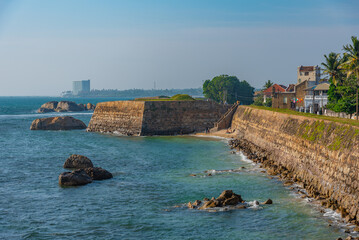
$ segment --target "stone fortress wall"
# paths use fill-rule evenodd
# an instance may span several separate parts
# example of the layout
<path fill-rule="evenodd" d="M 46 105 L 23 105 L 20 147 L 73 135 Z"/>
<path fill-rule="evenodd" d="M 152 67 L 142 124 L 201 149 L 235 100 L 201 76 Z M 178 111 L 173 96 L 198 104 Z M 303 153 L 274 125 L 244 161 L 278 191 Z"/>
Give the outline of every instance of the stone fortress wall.
<path fill-rule="evenodd" d="M 185 134 L 204 131 L 208 128 L 212 128 L 214 124 L 228 109 L 232 105 L 223 105 L 210 101 L 117 101 L 113 102 L 104 102 L 97 105 L 88 127 L 88 131 L 105 132 L 114 132 L 125 135 L 141 136 L 152 135 L 166 135 Z"/>
<path fill-rule="evenodd" d="M 108 132 L 113 133 L 115 132 L 124 135 L 133 135 L 137 136 L 141 135 L 142 124 L 144 108 L 145 108 L 145 102 L 135 101 L 115 101 L 111 102 L 104 102 L 98 103 L 88 126 L 87 130 L 93 132 Z"/>
<path fill-rule="evenodd" d="M 240 138 L 254 145 L 265 152 L 272 163 L 284 169 L 291 176 L 293 180 L 299 180 L 311 195 L 319 199 L 326 199 L 324 203 L 327 207 L 338 208 L 347 221 L 358 222 L 359 216 L 359 128 L 344 124 L 308 117 L 286 114 L 243 106 L 239 106 L 233 117 L 232 124 L 232 128 L 237 129 Z M 253 152 L 254 156 L 260 152 Z"/>

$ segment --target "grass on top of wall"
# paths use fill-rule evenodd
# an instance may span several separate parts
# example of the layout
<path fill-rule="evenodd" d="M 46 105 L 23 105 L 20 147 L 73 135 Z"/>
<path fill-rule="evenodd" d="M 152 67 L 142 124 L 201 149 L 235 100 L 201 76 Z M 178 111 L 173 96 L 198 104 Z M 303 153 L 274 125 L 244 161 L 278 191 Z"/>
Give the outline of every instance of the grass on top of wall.
<path fill-rule="evenodd" d="M 140 98 L 134 100 L 138 101 L 193 101 L 197 100 L 193 98 L 189 95 L 187 94 L 178 94 L 176 95 L 175 95 L 170 98 L 166 97 L 158 98 Z"/>
<path fill-rule="evenodd" d="M 321 120 L 324 120 L 336 122 L 344 124 L 348 124 L 354 126 L 359 127 L 359 121 L 356 120 L 343 118 L 326 116 L 309 113 L 298 112 L 293 110 L 287 109 L 283 109 L 268 107 L 260 106 L 256 106 L 252 105 L 248 107 L 250 107 L 256 109 L 268 110 L 269 111 L 282 113 L 290 115 L 295 115 L 309 117 Z"/>

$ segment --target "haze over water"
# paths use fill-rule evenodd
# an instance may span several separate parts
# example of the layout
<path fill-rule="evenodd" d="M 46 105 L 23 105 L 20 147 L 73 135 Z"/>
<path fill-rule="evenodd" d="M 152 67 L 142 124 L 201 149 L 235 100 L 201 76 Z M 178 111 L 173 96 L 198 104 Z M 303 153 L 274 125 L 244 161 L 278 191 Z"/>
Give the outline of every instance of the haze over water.
<path fill-rule="evenodd" d="M 81 131 L 29 131 L 31 121 L 40 116 L 34 112 L 41 104 L 54 98 L 38 98 L 0 97 L 0 187 L 0 239 L 246 239 L 334 239 L 345 234 L 337 226 L 329 227 L 327 219 L 317 209 L 296 196 L 278 180 L 270 179 L 249 161 L 239 154 L 231 154 L 226 140 L 191 137 L 126 137 Z M 62 167 L 65 160 L 71 154 L 81 154 L 90 158 L 96 166 L 104 167 L 115 175 L 113 179 L 95 182 L 86 186 L 62 188 L 58 184 L 59 173 L 66 171 Z M 242 209 L 231 211 L 210 212 L 186 209 L 182 204 L 206 197 L 216 197 L 225 189 L 231 189 L 242 196 L 247 201 L 272 199 L 275 203 L 259 209 Z M 65 113 L 61 115 L 72 115 L 88 123 L 92 113 Z M 245 167 L 240 173 L 218 172 L 218 170 L 237 169 Z M 89 102 L 97 103 L 95 99 L 77 99 L 76 102 Z M 215 170 L 212 176 L 206 176 L 206 170 Z M 40 115 L 45 116 L 60 115 L 57 113 Z M 195 178 L 189 174 L 196 174 Z"/>

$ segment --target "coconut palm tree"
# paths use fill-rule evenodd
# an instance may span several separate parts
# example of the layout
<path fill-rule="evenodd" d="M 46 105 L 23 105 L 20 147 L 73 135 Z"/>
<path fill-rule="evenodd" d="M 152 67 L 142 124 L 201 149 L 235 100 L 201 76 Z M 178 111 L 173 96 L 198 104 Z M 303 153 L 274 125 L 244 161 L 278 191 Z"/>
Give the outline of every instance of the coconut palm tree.
<path fill-rule="evenodd" d="M 266 81 L 263 87 L 265 88 L 263 89 L 268 89 L 270 87 L 274 84 L 271 80 L 267 80 L 269 81 Z"/>
<path fill-rule="evenodd" d="M 352 42 L 352 46 L 351 44 L 345 45 L 344 44 L 343 49 L 346 53 L 348 59 L 342 64 L 342 68 L 346 70 L 347 72 L 347 78 L 348 78 L 353 75 L 356 77 L 356 84 L 357 82 L 356 91 L 356 117 L 358 121 L 358 98 L 359 78 L 359 41 L 357 37 L 353 36 L 351 38 Z"/>
<path fill-rule="evenodd" d="M 342 81 L 341 77 L 342 75 L 342 71 L 341 67 L 343 63 L 346 59 L 346 57 L 341 58 L 339 54 L 332 52 L 327 55 L 324 55 L 326 61 L 320 64 L 324 67 L 324 73 L 329 75 L 330 77 L 331 82 L 336 86 L 338 85 L 338 83 Z"/>

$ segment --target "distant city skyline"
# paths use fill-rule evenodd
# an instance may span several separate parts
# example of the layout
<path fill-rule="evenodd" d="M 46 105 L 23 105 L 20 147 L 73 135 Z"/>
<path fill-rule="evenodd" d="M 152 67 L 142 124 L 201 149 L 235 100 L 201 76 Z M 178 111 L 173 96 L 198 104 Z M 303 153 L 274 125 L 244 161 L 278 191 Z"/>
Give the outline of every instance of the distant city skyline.
<path fill-rule="evenodd" d="M 276 83 L 286 85 L 296 82 L 297 67 L 301 65 L 320 65 L 324 60 L 323 55 L 333 51 L 342 53 L 342 46 L 349 43 L 352 35 L 359 36 L 359 2 L 354 0 L 335 1 L 331 0 L 293 1 L 277 0 L 269 1 L 263 0 L 243 1 L 225 0 L 221 1 L 203 0 L 191 1 L 187 0 L 177 1 L 156 0 L 152 1 L 111 0 L 105 1 L 82 0 L 74 1 L 66 0 L 58 1 L 2 0 L 0 4 L 0 96 L 58 96 L 63 91 L 72 89 L 72 82 L 91 78 L 91 89 L 152 89 L 156 81 L 156 88 L 197 88 L 202 86 L 203 81 L 221 74 L 235 75 L 241 80 L 247 80 L 254 88 L 260 88 L 269 79 Z"/>

